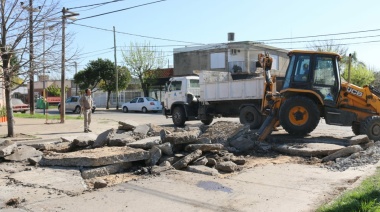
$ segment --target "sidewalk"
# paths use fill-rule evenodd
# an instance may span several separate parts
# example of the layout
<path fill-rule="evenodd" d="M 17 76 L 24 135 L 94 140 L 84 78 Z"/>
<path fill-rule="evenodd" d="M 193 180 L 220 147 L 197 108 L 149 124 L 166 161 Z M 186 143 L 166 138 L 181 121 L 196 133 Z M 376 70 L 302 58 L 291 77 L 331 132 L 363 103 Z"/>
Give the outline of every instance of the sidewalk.
<path fill-rule="evenodd" d="M 66 122 L 61 124 L 59 120 L 48 120 L 48 123 L 44 123 L 47 121 L 44 119 L 22 118 L 15 118 L 15 122 L 14 129 L 15 139 L 19 138 L 32 137 L 31 139 L 57 139 L 64 136 L 79 136 L 85 134 L 83 127 L 84 123 L 83 119 L 81 120 L 74 120 L 70 119 L 64 121 Z M 104 122 L 100 122 L 93 120 L 91 124 L 91 129 L 94 134 L 99 134 L 104 131 L 111 128 L 117 128 L 117 123 L 115 122 L 110 123 Z M 4 123 L 0 123 L 0 135 L 4 136 L 8 136 L 8 127 L 6 122 Z"/>

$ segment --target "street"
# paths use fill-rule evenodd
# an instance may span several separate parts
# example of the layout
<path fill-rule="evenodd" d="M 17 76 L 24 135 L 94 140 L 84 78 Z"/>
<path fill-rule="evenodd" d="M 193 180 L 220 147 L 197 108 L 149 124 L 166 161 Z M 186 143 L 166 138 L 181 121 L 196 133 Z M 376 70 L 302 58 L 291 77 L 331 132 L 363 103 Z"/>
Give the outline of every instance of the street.
<path fill-rule="evenodd" d="M 297 156 L 277 155 L 272 155 L 256 157 L 245 154 L 246 162 L 242 170 L 231 174 L 225 174 L 218 176 L 211 176 L 180 170 L 172 170 L 156 175 L 142 175 L 126 174 L 110 175 L 109 180 L 119 182 L 102 189 L 88 190 L 82 187 L 83 179 L 72 172 L 78 169 L 65 169 L 54 167 L 42 167 L 26 166 L 22 163 L 0 163 L 0 188 L 2 192 L 0 196 L 1 210 L 8 210 L 3 204 L 12 198 L 26 199 L 16 211 L 188 211 L 314 211 L 321 204 L 335 197 L 343 191 L 357 185 L 362 180 L 374 172 L 379 164 L 350 168 L 342 172 L 329 170 L 317 164 L 307 164 Z M 151 123 L 156 125 L 173 127 L 171 119 L 166 119 L 161 113 L 124 113 L 111 110 L 99 109 L 93 115 L 93 132 L 97 134 L 118 126 L 117 121 L 130 120 L 140 124 L 146 124 Z M 84 134 L 82 128 L 83 120 L 66 120 L 64 124 L 44 124 L 44 120 L 36 119 L 24 119 L 16 118 L 16 132 L 44 138 L 67 136 L 80 136 Z M 326 137 L 346 138 L 353 135 L 349 127 L 332 126 L 326 125 L 322 120 L 318 127 L 310 136 L 316 139 Z M 222 118 L 214 120 L 214 123 L 221 120 L 238 121 L 238 118 Z M 51 110 L 48 114 L 58 114 L 58 110 Z M 6 132 L 6 127 L 0 127 L 2 133 Z M 78 116 L 78 114 L 67 113 L 67 116 Z M 188 124 L 199 124 L 199 121 L 192 121 Z M 283 129 L 275 133 L 284 133 Z M 78 195 L 69 195 L 75 191 Z"/>

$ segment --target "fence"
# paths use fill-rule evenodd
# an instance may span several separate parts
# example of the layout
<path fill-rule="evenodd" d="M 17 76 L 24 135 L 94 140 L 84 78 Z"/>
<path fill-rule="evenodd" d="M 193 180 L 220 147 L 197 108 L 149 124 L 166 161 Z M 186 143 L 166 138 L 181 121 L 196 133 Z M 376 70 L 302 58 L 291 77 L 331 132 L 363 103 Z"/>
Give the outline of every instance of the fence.
<path fill-rule="evenodd" d="M 140 90 L 129 90 L 127 91 L 120 91 L 119 94 L 119 107 L 124 103 L 129 101 L 136 97 L 139 97 L 144 96 L 142 91 Z M 106 107 L 107 103 L 108 94 L 105 92 L 99 91 L 97 91 L 93 93 L 93 98 L 97 107 Z M 164 91 L 160 91 L 156 90 L 158 91 L 151 91 L 148 96 L 155 98 L 161 102 L 164 97 Z M 110 103 L 109 107 L 112 108 L 116 108 L 117 102 L 116 94 L 115 93 L 111 93 L 110 98 Z"/>

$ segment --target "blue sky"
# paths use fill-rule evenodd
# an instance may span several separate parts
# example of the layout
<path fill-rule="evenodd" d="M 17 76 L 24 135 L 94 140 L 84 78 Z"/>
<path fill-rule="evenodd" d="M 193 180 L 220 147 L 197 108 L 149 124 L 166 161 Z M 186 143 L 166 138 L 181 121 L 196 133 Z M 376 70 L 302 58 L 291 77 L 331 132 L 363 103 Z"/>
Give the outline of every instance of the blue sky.
<path fill-rule="evenodd" d="M 116 34 L 117 46 L 117 58 L 119 65 L 122 65 L 122 54 L 120 50 L 127 48 L 131 42 L 143 43 L 147 42 L 164 52 L 171 66 L 173 62 L 173 49 L 193 45 L 195 43 L 204 44 L 223 43 L 227 42 L 227 32 L 235 32 L 235 41 L 259 41 L 266 40 L 264 44 L 286 49 L 306 49 L 316 40 L 336 39 L 333 43 L 347 45 L 349 52 L 357 51 L 358 59 L 380 72 L 380 58 L 379 54 L 380 46 L 380 1 L 370 0 L 363 1 L 347 0 L 326 0 L 312 1 L 290 0 L 286 1 L 274 0 L 259 1 L 249 0 L 168 0 L 119 12 L 87 19 L 82 18 L 157 1 L 155 0 L 125 0 L 100 6 L 81 8 L 76 7 L 112 1 L 113 0 L 62 0 L 61 5 L 81 14 L 75 23 L 88 26 L 111 30 L 115 25 L 116 31 L 133 34 L 141 36 L 135 36 L 118 33 Z M 78 64 L 78 70 L 83 69 L 88 62 L 100 58 L 114 60 L 113 51 L 113 33 L 77 25 L 69 24 L 66 31 L 75 33 L 75 40 L 71 47 L 80 49 Z M 73 76 L 73 68 L 68 67 L 68 76 Z M 327 36 L 310 37 L 312 35 L 340 34 Z M 140 37 L 147 36 L 162 39 L 153 39 Z M 276 40 L 281 38 L 292 38 L 294 39 Z M 296 37 L 309 37 L 298 39 Z"/>

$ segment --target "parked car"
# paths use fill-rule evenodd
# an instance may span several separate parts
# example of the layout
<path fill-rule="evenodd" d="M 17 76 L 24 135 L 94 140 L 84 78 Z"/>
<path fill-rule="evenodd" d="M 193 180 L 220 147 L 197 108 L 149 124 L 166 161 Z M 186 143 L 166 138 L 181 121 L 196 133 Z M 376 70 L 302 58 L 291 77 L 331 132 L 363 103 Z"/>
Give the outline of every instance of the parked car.
<path fill-rule="evenodd" d="M 160 102 L 157 100 L 151 97 L 136 97 L 130 101 L 123 104 L 122 105 L 121 107 L 124 113 L 126 113 L 129 111 L 142 111 L 143 113 L 147 113 L 148 111 L 157 112 L 162 110 L 162 106 Z"/>
<path fill-rule="evenodd" d="M 72 96 L 67 98 L 65 104 L 65 108 L 66 112 L 71 112 L 79 114 L 81 111 L 80 103 L 79 102 L 80 96 Z M 92 108 L 92 113 L 94 113 L 96 109 L 95 101 Z M 58 105 L 58 110 L 60 110 L 60 102 Z"/>
<path fill-rule="evenodd" d="M 29 104 L 25 104 L 21 99 L 13 98 L 11 100 L 13 112 L 18 112 L 25 113 L 30 110 L 30 108 Z"/>

